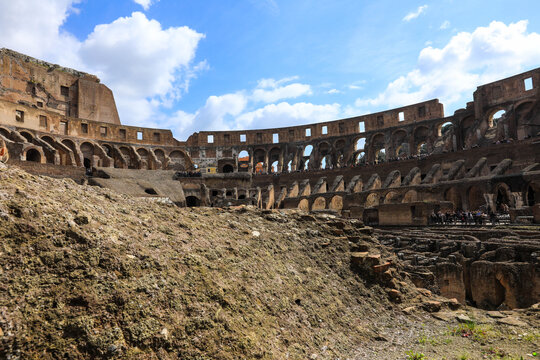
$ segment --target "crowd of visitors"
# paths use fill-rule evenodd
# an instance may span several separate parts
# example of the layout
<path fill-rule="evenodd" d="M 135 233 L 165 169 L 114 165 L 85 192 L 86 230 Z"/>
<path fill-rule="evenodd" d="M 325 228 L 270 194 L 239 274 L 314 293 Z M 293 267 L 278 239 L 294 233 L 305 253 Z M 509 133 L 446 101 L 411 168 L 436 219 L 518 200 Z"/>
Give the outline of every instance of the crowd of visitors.
<path fill-rule="evenodd" d="M 473 211 L 465 211 L 459 210 L 455 212 L 443 212 L 439 211 L 437 212 L 433 211 L 430 216 L 429 221 L 430 224 L 448 225 L 454 225 L 458 224 L 467 225 L 486 225 L 488 224 L 495 225 L 509 220 L 508 214 L 504 212 L 497 213 L 490 211 L 487 213 L 481 210 Z"/>
<path fill-rule="evenodd" d="M 202 173 L 199 171 L 180 171 L 175 173 L 175 177 L 178 178 L 189 178 L 202 177 Z"/>

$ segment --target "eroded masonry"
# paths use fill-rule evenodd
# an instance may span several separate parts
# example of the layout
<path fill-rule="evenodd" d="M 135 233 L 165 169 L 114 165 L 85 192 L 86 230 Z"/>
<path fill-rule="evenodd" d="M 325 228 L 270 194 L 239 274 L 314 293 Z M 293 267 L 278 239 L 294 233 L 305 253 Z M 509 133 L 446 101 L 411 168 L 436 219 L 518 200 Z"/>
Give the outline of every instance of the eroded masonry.
<path fill-rule="evenodd" d="M 112 91 L 92 75 L 51 64 L 5 49 L 0 49 L 0 139 L 6 143 L 11 162 L 35 174 L 70 178 L 136 196 L 167 198 L 180 206 L 223 206 L 249 204 L 265 209 L 296 208 L 308 211 L 332 210 L 346 217 L 361 218 L 367 224 L 413 226 L 437 223 L 441 226 L 452 224 L 540 223 L 540 68 L 478 87 L 471 102 L 451 116 L 444 117 L 443 105 L 436 99 L 374 114 L 314 124 L 263 130 L 197 132 L 184 141 L 174 139 L 170 130 L 144 128 L 121 125 Z M 412 232 L 407 241 L 387 239 L 398 250 L 404 247 L 412 251 L 401 251 L 413 266 L 435 266 L 440 276 L 431 282 L 436 290 L 464 301 L 481 288 L 471 283 L 473 277 L 483 281 L 483 274 L 499 284 L 493 295 L 478 295 L 483 307 L 496 307 L 503 303 L 518 307 L 540 300 L 538 267 L 540 251 L 537 234 L 520 234 L 528 240 L 526 247 L 507 246 L 508 242 L 486 249 L 480 236 L 461 242 L 428 242 L 425 250 L 434 256 L 418 259 L 419 235 Z M 467 260 L 494 262 L 506 261 L 529 264 L 527 270 L 514 271 L 514 278 L 504 282 L 499 272 L 482 268 L 473 274 Z M 507 297 L 517 291 L 528 300 Z M 444 267 L 437 269 L 437 259 L 444 259 Z M 526 280 L 532 287 L 520 286 Z M 418 282 L 428 281 L 420 276 Z"/>

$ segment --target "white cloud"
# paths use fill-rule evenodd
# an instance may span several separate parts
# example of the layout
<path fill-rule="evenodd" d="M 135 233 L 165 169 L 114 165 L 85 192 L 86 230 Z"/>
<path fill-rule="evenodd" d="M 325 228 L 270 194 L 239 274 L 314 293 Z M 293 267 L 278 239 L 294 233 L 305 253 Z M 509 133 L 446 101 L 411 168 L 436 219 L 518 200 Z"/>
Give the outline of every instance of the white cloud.
<path fill-rule="evenodd" d="M 190 82 L 199 72 L 209 68 L 205 61 L 193 64 L 198 43 L 205 36 L 187 27 L 172 27 L 164 29 L 158 21 L 148 19 L 143 13 L 135 12 L 129 16 L 120 18 L 109 24 L 97 25 L 89 36 L 83 41 L 79 41 L 71 34 L 60 29 L 70 14 L 77 11 L 74 7 L 80 0 L 26 0 L 24 1 L 0 1 L 0 47 L 6 47 L 41 59 L 98 75 L 114 92 L 120 116 L 122 122 L 135 125 L 158 126 L 155 119 L 163 119 L 163 115 L 160 111 L 160 107 L 169 107 L 184 93 L 188 90 Z"/>
<path fill-rule="evenodd" d="M 306 95 L 311 95 L 312 91 L 310 85 L 298 83 L 294 83 L 282 86 L 283 84 L 297 79 L 297 77 L 293 77 L 291 78 L 285 78 L 280 80 L 270 79 L 263 79 L 258 82 L 257 88 L 253 91 L 252 98 L 255 101 L 270 103 L 289 98 L 295 98 Z"/>
<path fill-rule="evenodd" d="M 449 23 L 451 22 L 447 20 L 443 22 L 440 27 L 441 30 L 444 30 L 449 28 L 451 23 Z"/>
<path fill-rule="evenodd" d="M 291 104 L 287 102 L 281 102 L 277 104 L 268 104 L 262 107 L 256 107 L 261 101 L 261 94 L 257 90 L 268 89 L 264 96 L 264 100 L 270 100 L 274 90 L 278 89 L 281 94 L 287 94 L 289 85 L 283 85 L 298 78 L 292 77 L 279 80 L 271 79 L 261 79 L 256 88 L 250 91 L 245 90 L 219 96 L 210 96 L 203 107 L 191 114 L 182 111 L 178 112 L 165 124 L 173 129 L 176 135 L 186 139 L 194 131 L 211 130 L 220 130 L 266 128 L 288 126 L 303 123 L 331 120 L 339 118 L 341 108 L 339 104 L 333 104 L 319 105 L 302 102 Z M 282 97 L 275 95 L 276 100 Z M 305 88 L 301 93 L 307 93 Z M 296 94 L 296 90 L 291 93 Z"/>
<path fill-rule="evenodd" d="M 59 29 L 70 14 L 77 11 L 74 6 L 79 0 L 27 0 L 25 1 L 0 1 L 0 47 L 5 47 L 42 59 L 53 62 L 57 62 L 67 66 L 75 66 L 79 64 L 75 53 L 78 48 L 79 44 L 76 38 L 70 34 Z"/>
<path fill-rule="evenodd" d="M 429 5 L 422 5 L 417 8 L 416 11 L 411 12 L 406 15 L 402 20 L 408 22 L 412 20 L 417 18 L 427 10 L 428 6 Z"/>
<path fill-rule="evenodd" d="M 160 0 L 132 0 L 136 3 L 140 5 L 145 9 L 143 10 L 148 10 L 153 3 L 158 1 Z"/>
<path fill-rule="evenodd" d="M 420 53 L 416 68 L 390 83 L 385 90 L 373 98 L 363 99 L 357 99 L 355 103 L 357 107 L 375 110 L 406 105 L 433 98 L 440 98 L 445 105 L 464 105 L 478 85 L 487 83 L 522 71 L 527 67 L 538 66 L 540 61 L 540 34 L 527 32 L 528 21 L 522 21 L 507 25 L 501 22 L 494 21 L 487 27 L 479 27 L 471 33 L 462 32 L 452 37 L 448 44 L 442 48 L 425 47 Z"/>
<path fill-rule="evenodd" d="M 339 119 L 340 109 L 340 104 L 335 104 L 317 105 L 309 103 L 300 103 L 290 104 L 286 102 L 282 102 L 278 104 L 270 104 L 250 112 L 245 113 L 237 117 L 235 121 L 236 128 L 241 129 L 290 126 L 296 124 L 318 122 Z"/>
<path fill-rule="evenodd" d="M 342 92 L 340 91 L 338 91 L 340 90 L 333 88 L 335 89 L 331 89 L 326 92 L 328 94 L 338 94 Z"/>
<path fill-rule="evenodd" d="M 120 18 L 109 24 L 98 25 L 82 44 L 79 53 L 85 65 L 100 77 L 109 86 L 114 90 L 122 118 L 134 124 L 141 124 L 161 105 L 177 99 L 188 86 L 190 80 L 198 68 L 204 68 L 204 63 L 194 67 L 192 65 L 198 42 L 205 36 L 187 27 L 172 27 L 164 30 L 158 21 L 147 19 L 143 13 L 135 12 L 130 16 Z"/>

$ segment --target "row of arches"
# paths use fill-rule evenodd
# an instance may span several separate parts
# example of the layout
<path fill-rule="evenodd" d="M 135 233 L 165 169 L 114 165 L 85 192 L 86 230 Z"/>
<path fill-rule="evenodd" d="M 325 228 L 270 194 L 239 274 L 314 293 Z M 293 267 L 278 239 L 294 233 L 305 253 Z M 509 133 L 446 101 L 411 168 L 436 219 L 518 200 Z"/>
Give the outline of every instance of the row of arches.
<path fill-rule="evenodd" d="M 368 138 L 364 136 L 341 138 L 331 141 L 323 140 L 316 143 L 293 145 L 276 146 L 269 149 L 263 148 L 243 148 L 236 157 L 236 168 L 233 163 L 220 171 L 225 172 L 238 171 L 258 173 L 275 173 L 307 170 L 330 169 L 362 165 L 368 163 L 378 163 L 414 155 L 424 156 L 429 154 L 430 148 L 430 131 L 428 126 L 416 126 L 411 142 L 411 136 L 404 129 L 397 129 L 390 136 L 383 133 L 375 133 Z M 453 131 L 453 122 L 446 121 L 438 125 L 438 132 L 440 136 L 445 136 Z"/>
<path fill-rule="evenodd" d="M 88 140 L 76 141 L 70 138 L 56 138 L 51 135 L 36 136 L 28 130 L 13 131 L 0 126 L 0 134 L 11 141 L 25 144 L 20 158 L 25 161 L 84 167 L 88 169 L 92 167 L 109 167 L 135 169 L 166 169 L 180 171 L 190 170 L 193 166 L 191 159 L 187 153 L 180 149 L 167 150 L 159 148 L 146 148 L 142 147 L 136 148 L 132 146 L 110 143 L 99 143 Z"/>

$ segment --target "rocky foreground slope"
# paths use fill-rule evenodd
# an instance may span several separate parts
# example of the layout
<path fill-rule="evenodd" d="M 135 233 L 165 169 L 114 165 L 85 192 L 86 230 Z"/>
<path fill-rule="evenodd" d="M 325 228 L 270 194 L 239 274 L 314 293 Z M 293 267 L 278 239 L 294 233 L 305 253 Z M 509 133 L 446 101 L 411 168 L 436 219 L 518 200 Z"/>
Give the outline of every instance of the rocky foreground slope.
<path fill-rule="evenodd" d="M 247 208 L 221 209 L 180 209 L 165 201 L 131 198 L 100 188 L 78 185 L 71 181 L 33 176 L 16 168 L 0 165 L 0 359 L 81 359 L 94 358 L 163 359 L 403 359 L 424 353 L 435 359 L 469 359 L 502 355 L 532 357 L 538 346 L 539 313 L 536 307 L 520 311 L 491 313 L 461 307 L 454 301 L 437 298 L 428 291 L 416 288 L 393 255 L 372 236 L 372 230 L 355 221 L 344 221 L 327 214 L 309 215 L 297 212 L 270 212 Z"/>

